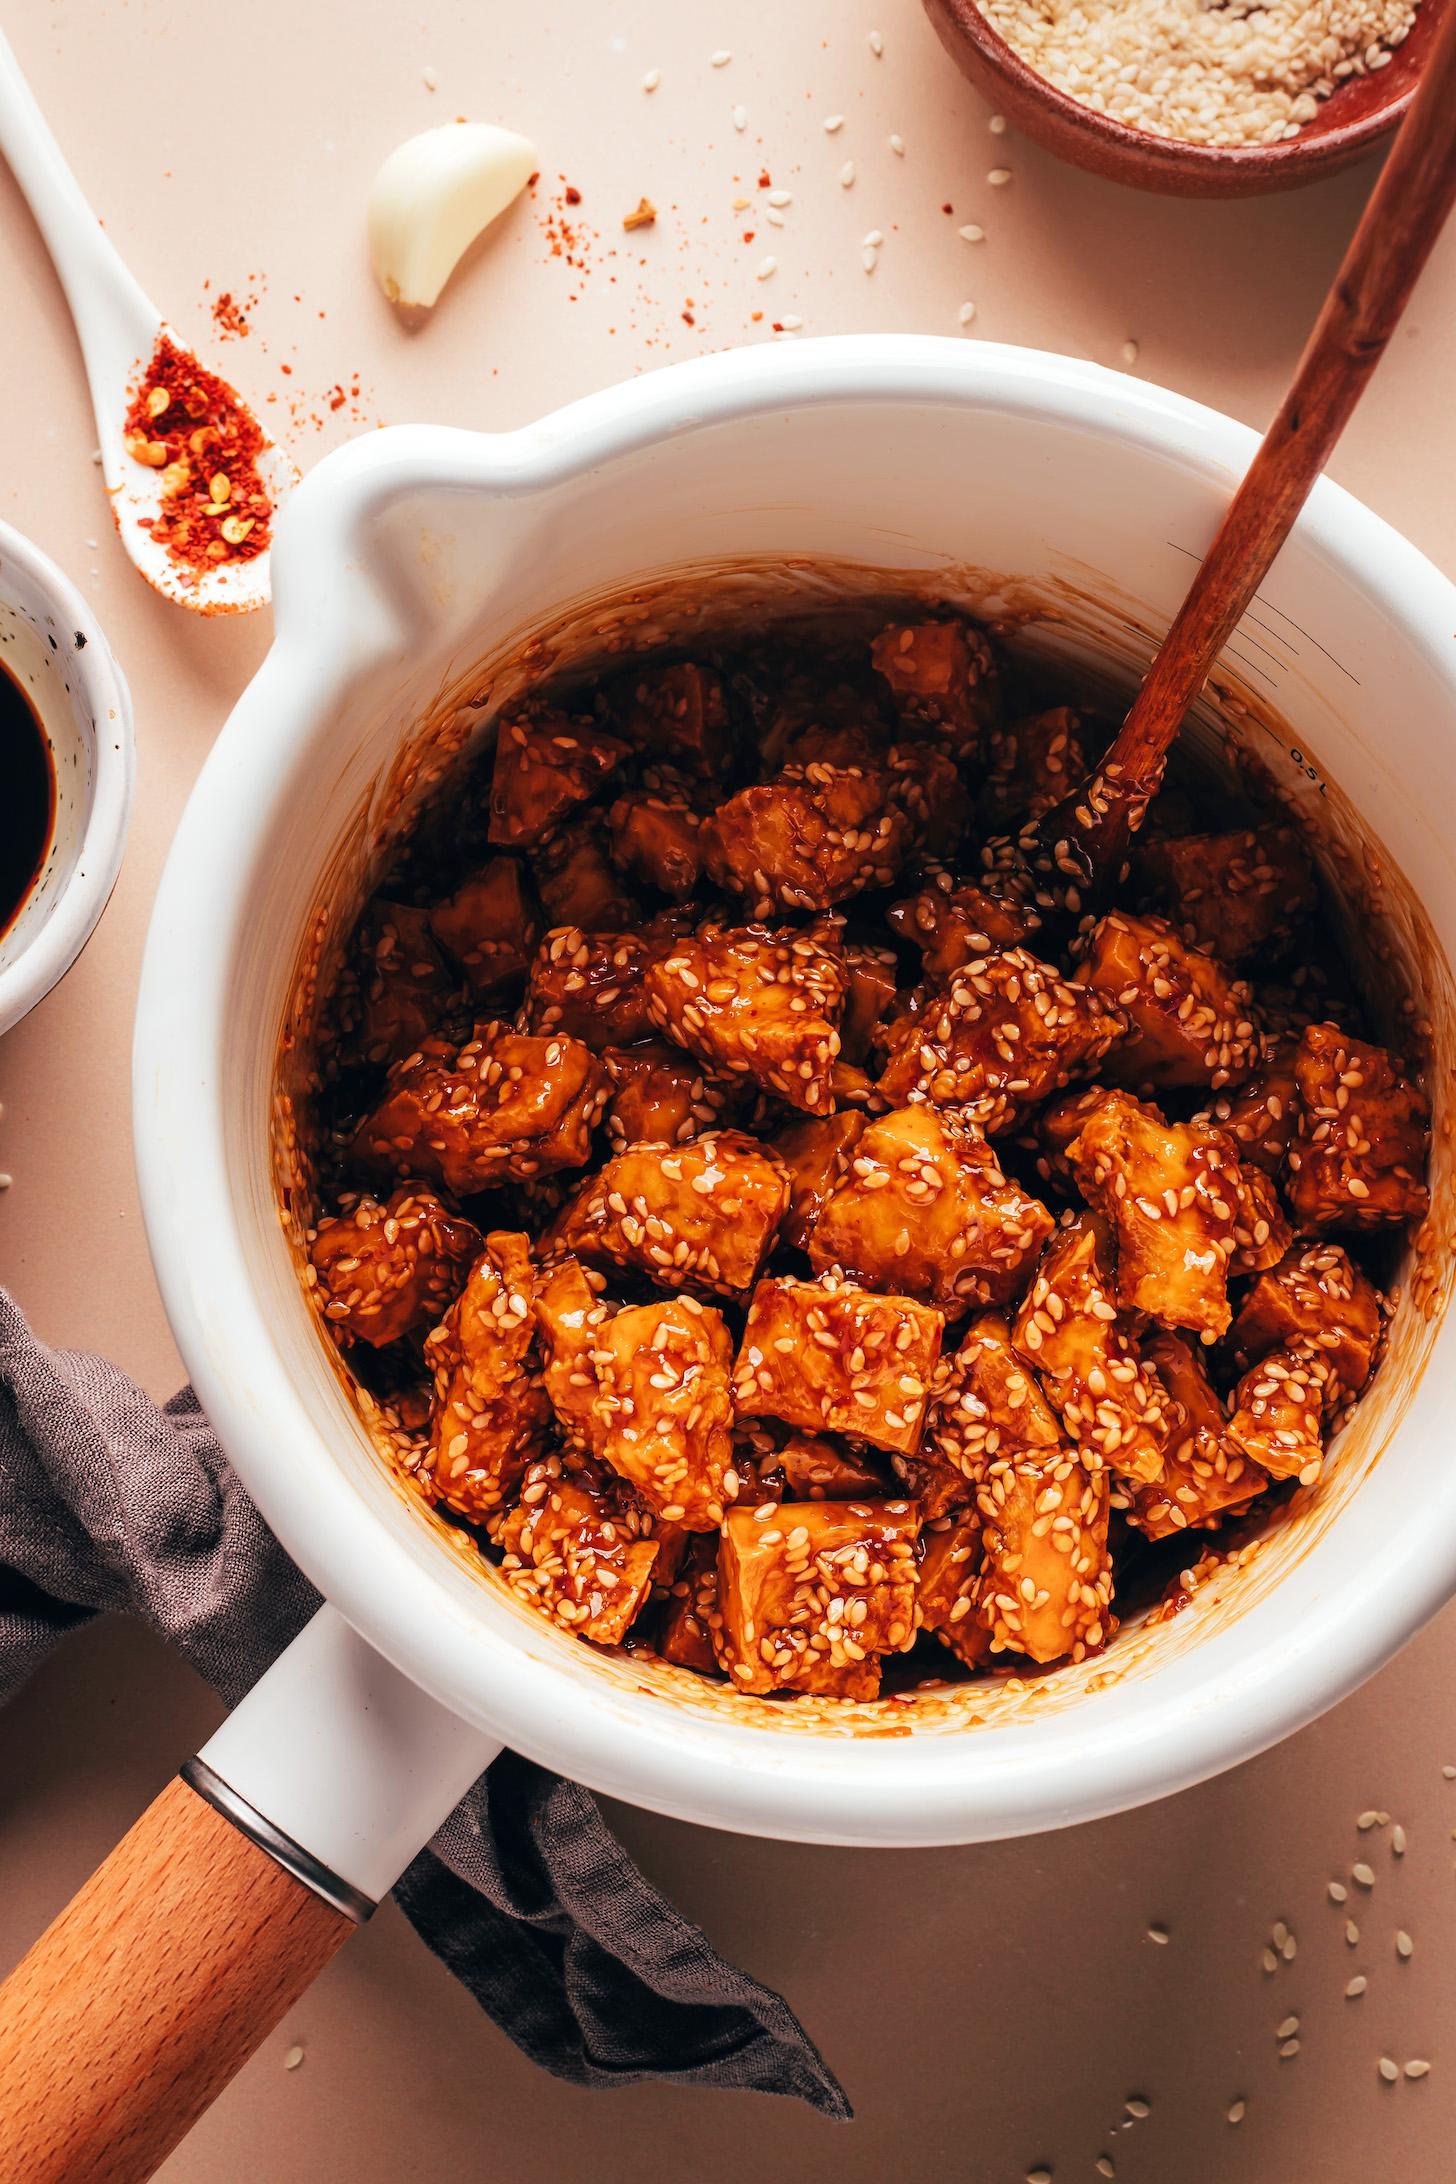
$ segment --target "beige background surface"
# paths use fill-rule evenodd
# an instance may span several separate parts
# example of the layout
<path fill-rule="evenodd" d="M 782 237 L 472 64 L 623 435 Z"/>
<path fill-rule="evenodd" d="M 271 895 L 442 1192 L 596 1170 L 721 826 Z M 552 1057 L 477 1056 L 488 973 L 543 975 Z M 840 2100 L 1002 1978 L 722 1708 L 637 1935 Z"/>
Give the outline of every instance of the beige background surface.
<path fill-rule="evenodd" d="M 266 410 L 305 464 L 360 426 L 422 418 L 500 429 L 626 373 L 771 332 L 774 315 L 800 314 L 808 332 L 898 328 L 956 333 L 959 304 L 975 301 L 977 334 L 1116 362 L 1135 339 L 1138 371 L 1258 423 L 1268 415 L 1371 179 L 1368 168 L 1297 198 L 1202 208 L 1147 200 L 1080 176 L 988 127 L 987 110 L 948 68 L 914 0 L 686 7 L 653 0 L 522 10 L 495 0 L 190 0 L 11 0 L 5 28 L 107 226 L 166 312 Z M 872 1857 L 739 1841 L 614 1808 L 612 1819 L 648 1872 L 729 1951 L 788 1994 L 843 2076 L 859 2116 L 845 2129 L 757 2097 L 648 2086 L 589 2097 L 535 2073 L 386 1910 L 339 1961 L 166 2168 L 173 2183 L 595 2178 L 1018 2180 L 1033 2161 L 1087 2179 L 1104 2152 L 1128 2184 L 1447 2179 L 1456 2165 L 1455 1845 L 1455 1615 L 1449 1613 L 1360 1694 L 1274 1754 L 1181 1799 L 1094 1828 L 986 1849 Z M 0 1205 L 0 1271 L 49 1339 L 106 1348 L 160 1394 L 178 1377 L 138 1226 L 126 1118 L 129 1018 L 146 915 L 171 828 L 207 746 L 268 641 L 266 626 L 200 626 L 147 594 L 109 538 L 82 375 L 62 303 L 22 202 L 0 169 L 0 511 L 50 551 L 95 599 L 136 695 L 140 789 L 127 866 L 108 914 L 80 967 L 0 1049 L 0 1164 L 15 1180 Z M 210 1695 L 141 1634 L 108 1626 L 74 1642 L 0 1722 L 0 1962 L 12 1961 L 215 1718 Z M 539 142 L 543 173 L 419 335 L 402 332 L 371 287 L 361 248 L 364 192 L 376 162 L 401 136 L 458 113 L 522 127 Z M 1456 326 L 1456 235 L 1447 240 L 1337 460 L 1336 474 L 1456 574 L 1450 345 Z M 1377 1874 L 1351 1948 L 1325 1885 L 1364 1852 Z M 245 300 L 251 333 L 224 343 L 208 313 L 219 289 Z M 583 193 L 566 256 L 547 233 L 566 178 Z M 1298 1953 L 1269 1978 L 1259 1957 L 1276 1919 L 1294 1929 Z M 1382 2085 L 1379 2054 L 1432 2059 L 1424 2082 Z M 765 223 L 761 170 L 795 194 L 781 230 Z M 1406 1826 L 1409 1851 L 1354 1823 L 1371 1806 Z M 644 192 L 660 207 L 656 228 L 624 237 L 619 220 Z M 1281 2062 L 1274 2027 L 1298 2013 L 1301 2052 Z M 861 237 L 884 231 L 878 270 L 861 271 Z M 1126 2126 L 1127 2096 L 1151 2102 L 1148 2118 Z M 1363 2000 L 1342 1999 L 1356 1968 L 1371 1982 Z"/>

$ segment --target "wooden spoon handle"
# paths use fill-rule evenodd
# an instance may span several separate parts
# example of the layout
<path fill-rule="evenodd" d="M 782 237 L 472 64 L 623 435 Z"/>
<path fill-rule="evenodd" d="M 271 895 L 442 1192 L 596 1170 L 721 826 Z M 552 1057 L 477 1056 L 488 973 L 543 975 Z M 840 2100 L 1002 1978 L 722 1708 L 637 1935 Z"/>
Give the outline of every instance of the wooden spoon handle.
<path fill-rule="evenodd" d="M 356 1922 L 315 1895 L 178 1779 L 157 1799 L 0 1988 L 0 2184 L 143 2184 L 352 1932 Z"/>
<path fill-rule="evenodd" d="M 1101 771 L 1151 793 L 1186 710 L 1202 688 L 1221 650 L 1264 579 L 1387 345 L 1456 197 L 1456 4 L 1449 4 L 1424 68 L 1417 93 L 1321 312 L 1286 398 L 1239 488 Z"/>

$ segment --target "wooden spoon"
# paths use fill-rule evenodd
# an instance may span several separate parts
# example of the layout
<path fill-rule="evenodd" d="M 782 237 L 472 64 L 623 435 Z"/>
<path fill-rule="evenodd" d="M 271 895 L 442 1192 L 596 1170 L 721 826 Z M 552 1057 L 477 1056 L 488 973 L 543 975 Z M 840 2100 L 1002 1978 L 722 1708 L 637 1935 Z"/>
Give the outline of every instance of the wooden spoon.
<path fill-rule="evenodd" d="M 269 557 L 265 551 L 247 560 L 228 559 L 195 575 L 172 560 L 147 524 L 162 508 L 160 473 L 137 462 L 125 449 L 124 422 L 130 400 L 163 334 L 185 355 L 190 353 L 147 297 L 107 237 L 70 170 L 4 38 L 0 34 L 0 147 L 28 202 L 57 270 L 79 337 L 92 398 L 104 480 L 121 541 L 143 577 L 170 600 L 205 614 L 246 612 L 266 604 L 270 596 Z M 275 506 L 297 480 L 289 458 L 264 434 L 257 470 Z"/>
<path fill-rule="evenodd" d="M 1015 848 L 1032 868 L 1039 896 L 1076 914 L 1118 875 L 1132 834 L 1140 826 L 1183 718 L 1264 579 L 1390 339 L 1456 196 L 1456 10 L 1446 10 L 1414 100 L 1336 277 L 1279 413 L 1260 446 L 1116 739 L 1089 781 L 1027 830 Z"/>

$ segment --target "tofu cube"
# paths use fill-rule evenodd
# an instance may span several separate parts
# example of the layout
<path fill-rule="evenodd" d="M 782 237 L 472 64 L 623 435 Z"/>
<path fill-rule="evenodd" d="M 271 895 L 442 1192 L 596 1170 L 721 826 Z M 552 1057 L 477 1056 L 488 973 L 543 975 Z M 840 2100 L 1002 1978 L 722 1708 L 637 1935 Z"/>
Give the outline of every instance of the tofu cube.
<path fill-rule="evenodd" d="M 888 1288 L 938 1306 L 952 1320 L 974 1307 L 1007 1302 L 1025 1287 L 1032 1263 L 1055 1225 L 1046 1207 L 1005 1177 L 995 1153 L 980 1130 L 953 1111 L 918 1102 L 870 1122 L 861 1134 L 844 1179 L 831 1191 L 809 1237 L 808 1256 L 816 1273 L 835 1268 L 873 1287 Z"/>
<path fill-rule="evenodd" d="M 638 928 L 642 914 L 639 906 L 625 888 L 611 857 L 608 836 L 599 814 L 592 812 L 559 827 L 535 850 L 534 872 L 547 927 L 575 926 L 588 933 L 618 933 Z"/>
<path fill-rule="evenodd" d="M 1235 1243 L 1238 1163 L 1231 1141 L 1209 1125 L 1167 1123 L 1159 1112 L 1121 1092 L 1111 1092 L 1087 1119 L 1068 1156 L 1085 1199 L 1107 1220 L 1113 1238 L 1115 1262 L 1114 1299 L 1120 1308 L 1145 1314 L 1165 1326 L 1187 1328 L 1209 1341 L 1225 1333 L 1232 1316 L 1227 1294 L 1228 1265 Z"/>
<path fill-rule="evenodd" d="M 1072 708 L 1061 706 L 1022 719 L 1010 725 L 991 728 L 984 742 L 988 770 L 978 799 L 977 817 L 985 831 L 992 834 L 1013 832 L 1054 808 L 1087 776 L 1089 769 L 1081 737 L 1081 718 Z"/>
<path fill-rule="evenodd" d="M 1273 944 L 1287 939 L 1299 918 L 1312 908 L 1316 899 L 1312 864 L 1297 830 L 1290 825 L 1272 824 L 1227 832 L 1143 839 L 1138 851 L 1138 868 L 1182 933 L 1198 947 L 1230 964 L 1242 964 L 1269 951 Z"/>
<path fill-rule="evenodd" d="M 490 841 L 505 848 L 521 848 L 538 842 L 574 808 L 589 798 L 627 755 L 627 745 L 599 731 L 591 720 L 577 720 L 558 712 L 504 716 L 499 724 L 491 796 Z"/>
<path fill-rule="evenodd" d="M 787 1210 L 790 1184 L 782 1164 L 760 1143 L 736 1131 L 706 1132 L 686 1145 L 640 1144 L 610 1159 L 563 1213 L 556 1231 L 561 1245 L 590 1264 L 637 1269 L 661 1288 L 690 1290 L 731 1297 L 751 1290 Z"/>
<path fill-rule="evenodd" d="M 832 1069 L 839 1052 L 839 1025 L 848 992 L 848 976 L 840 949 L 817 934 L 782 932 L 754 926 L 732 929 L 709 927 L 681 940 L 648 968 L 644 982 L 648 1015 L 655 1026 L 718 1074 L 745 1078 L 803 1112 L 829 1114 L 835 1109 Z"/>
<path fill-rule="evenodd" d="M 986 887 L 955 878 L 935 865 L 923 868 L 918 891 L 889 906 L 887 922 L 902 940 L 921 949 L 923 973 L 928 980 L 944 982 L 971 961 L 1019 946 L 1035 932 L 1042 921 L 1036 910 L 999 882 Z"/>
<path fill-rule="evenodd" d="M 626 1047 L 604 1046 L 601 1057 L 612 1086 L 606 1113 L 607 1137 L 614 1153 L 641 1142 L 685 1144 L 722 1122 L 731 1104 L 731 1092 L 681 1049 L 652 1040 Z"/>
<path fill-rule="evenodd" d="M 558 1455 L 533 1463 L 523 1479 L 519 1501 L 489 1528 L 503 1555 L 502 1574 L 513 1591 L 573 1635 L 607 1647 L 621 1643 L 648 1598 L 660 1546 L 650 1532 L 651 1519 L 616 1482 L 601 1486 L 588 1471 L 567 1469 Z"/>
<path fill-rule="evenodd" d="M 1063 1659 L 1079 1661 L 1104 1646 L 1117 1628 L 1111 1612 L 1113 1577 L 1107 1542 L 1110 1504 L 1108 1472 L 1087 1469 L 1069 1449 L 1042 1460 L 997 1458 L 976 1495 L 982 1526 L 983 1565 L 977 1593 L 977 1611 L 994 1653 L 1015 1652 L 1043 1664 Z"/>
<path fill-rule="evenodd" d="M 564 1255 L 544 1270 L 536 1282 L 533 1299 L 542 1366 L 542 1380 L 563 1437 L 578 1449 L 596 1454 L 600 1424 L 599 1389 L 595 1357 L 599 1332 L 610 1312 L 577 1259 Z"/>
<path fill-rule="evenodd" d="M 758 1693 L 785 1689 L 846 1697 L 875 1697 L 879 1687 L 879 1656 L 909 1648 L 915 1631 L 917 1513 L 907 1501 L 740 1505 L 727 1513 L 719 1548 L 720 1659 L 735 1689 Z"/>
<path fill-rule="evenodd" d="M 1083 1464 L 1095 1471 L 1106 1466 L 1140 1484 L 1160 1479 L 1166 1418 L 1162 1387 L 1145 1368 L 1119 1318 L 1113 1288 L 1108 1230 L 1090 1214 L 1063 1224 L 1045 1250 L 1034 1281 L 1013 1322 L 1013 1343 L 1035 1373 Z"/>
<path fill-rule="evenodd" d="M 610 807 L 608 823 L 614 861 L 623 873 L 679 902 L 691 897 L 700 883 L 703 861 L 701 834 L 703 815 L 669 777 L 624 793 Z"/>
<path fill-rule="evenodd" d="M 1387 1051 L 1344 1034 L 1334 1024 L 1318 1023 L 1305 1029 L 1295 1066 L 1299 1103 L 1295 1134 L 1287 1155 L 1286 1195 L 1297 1225 L 1306 1232 L 1369 1229 L 1422 1218 L 1430 1207 L 1425 1176 L 1430 1140 L 1429 1108 L 1422 1091 L 1398 1074 Z"/>
<path fill-rule="evenodd" d="M 1167 920 L 1113 911 L 1094 930 L 1082 974 L 1088 986 L 1125 1013 L 1132 1031 L 1108 1062 L 1110 1080 L 1139 1090 L 1206 1085 L 1217 1091 L 1246 1078 L 1259 1066 L 1263 1051 L 1261 1035 L 1254 1021 L 1250 991 L 1212 956 L 1185 943 Z"/>
<path fill-rule="evenodd" d="M 1186 1529 L 1215 1527 L 1230 1511 L 1241 1510 L 1269 1486 L 1269 1477 L 1230 1437 L 1226 1413 L 1208 1378 L 1200 1349 L 1178 1334 L 1156 1329 L 1143 1337 L 1139 1347 L 1145 1364 L 1155 1371 L 1167 1397 L 1167 1433 L 1163 1449 L 1163 1477 L 1151 1486 L 1122 1488 L 1114 1501 L 1126 1501 L 1129 1523 L 1151 1540 L 1164 1539 Z"/>
<path fill-rule="evenodd" d="M 922 1012 L 893 1029 L 880 1082 L 883 1097 L 900 1105 L 916 1092 L 940 1106 L 965 1106 L 989 1136 L 1002 1133 L 1022 1114 L 1098 1064 L 1123 1036 L 1127 1021 L 1119 1006 L 1088 986 L 1074 984 L 1020 947 L 967 962 L 928 1001 Z"/>
<path fill-rule="evenodd" d="M 522 1233 L 490 1232 L 460 1295 L 424 1343 L 434 1388 L 429 1451 L 424 1474 L 437 1500 L 477 1522 L 509 1500 L 528 1467 L 544 1450 L 552 1410 L 539 1373 L 531 1299 L 535 1276 L 529 1239 Z"/>
<path fill-rule="evenodd" d="M 733 742 L 729 709 L 722 681 L 713 669 L 691 661 L 647 668 L 624 677 L 614 693 L 614 708 L 625 739 L 635 748 L 653 753 L 688 772 L 719 778 L 731 763 Z"/>
<path fill-rule="evenodd" d="M 913 843 L 935 859 L 951 857 L 961 845 L 972 815 L 972 802 L 953 757 L 945 750 L 925 740 L 891 744 L 880 761 L 889 779 L 891 798 L 908 818 Z"/>
<path fill-rule="evenodd" d="M 448 1031 L 461 1006 L 460 989 L 432 935 L 429 913 L 409 905 L 376 898 L 364 915 L 357 938 L 354 981 L 345 1004 L 348 1016 L 344 1046 L 350 1057 L 372 1067 L 384 1067 L 418 1050 L 431 1036 Z"/>
<path fill-rule="evenodd" d="M 1279 1264 L 1256 1280 L 1245 1298 L 1229 1335 L 1229 1349 L 1240 1368 L 1258 1360 L 1277 1347 L 1307 1345 L 1323 1352 L 1331 1368 L 1330 1400 L 1340 1402 L 1361 1393 L 1370 1377 L 1383 1333 L 1381 1296 L 1337 1242 L 1319 1241 L 1293 1247 Z"/>
<path fill-rule="evenodd" d="M 369 1194 L 349 1194 L 336 1213 L 321 1219 L 309 1239 L 310 1282 L 327 1324 L 341 1344 L 360 1341 L 377 1348 L 434 1326 L 463 1287 L 468 1271 L 482 1249 L 482 1236 L 473 1224 L 454 1214 L 425 1186 L 405 1183 L 383 1203 Z"/>
<path fill-rule="evenodd" d="M 940 1470 L 945 1483 L 935 1497 L 944 1509 L 967 1503 L 995 1459 L 1026 1455 L 1040 1460 L 1064 1445 L 1061 1427 L 1035 1376 L 1012 1344 L 1010 1327 L 1000 1314 L 986 1313 L 973 1322 L 956 1350 L 942 1357 L 936 1371 L 924 1435 L 915 1463 Z"/>
<path fill-rule="evenodd" d="M 893 798 L 890 777 L 880 768 L 837 768 L 818 760 L 784 769 L 773 782 L 740 790 L 704 822 L 700 837 L 705 868 L 717 887 L 742 899 L 755 920 L 783 911 L 823 910 L 868 888 L 889 886 L 914 844 L 914 831 L 905 810 Z"/>
<path fill-rule="evenodd" d="M 990 1652 L 990 1634 L 975 1612 L 981 1572 L 981 1523 L 977 1511 L 965 1509 L 923 1524 L 920 1539 L 920 1559 L 917 1576 L 917 1619 L 968 1667 L 980 1667 Z"/>
<path fill-rule="evenodd" d="M 734 1401 L 740 1417 L 771 1417 L 813 1433 L 841 1433 L 894 1453 L 912 1454 L 919 1442 L 944 1325 L 943 1314 L 909 1297 L 878 1294 L 827 1275 L 812 1283 L 784 1278 L 761 1281 L 753 1295 L 734 1373 Z"/>
<path fill-rule="evenodd" d="M 456 892 L 428 914 L 433 937 L 461 969 L 475 997 L 495 996 L 516 989 L 523 979 L 540 931 L 540 913 L 522 863 L 514 857 L 499 855 L 466 880 Z"/>
<path fill-rule="evenodd" d="M 790 1180 L 790 1204 L 779 1239 L 797 1251 L 807 1251 L 812 1231 L 831 1193 L 839 1186 L 849 1171 L 849 1164 L 866 1125 L 864 1115 L 851 1109 L 823 1117 L 809 1116 L 790 1124 L 776 1133 L 771 1147 L 787 1168 Z"/>
<path fill-rule="evenodd" d="M 1322 1467 L 1325 1420 L 1335 1398 L 1334 1372 L 1324 1351 L 1304 1342 L 1273 1348 L 1246 1372 L 1235 1387 L 1228 1433 L 1234 1444 L 1275 1479 L 1295 1478 L 1305 1485 L 1316 1482 Z"/>
<path fill-rule="evenodd" d="M 523 1028 L 544 1035 L 565 1034 L 598 1051 L 607 1046 L 626 1046 L 650 1033 L 643 989 L 643 976 L 655 950 L 636 933 L 586 932 L 572 925 L 547 931 L 531 963 L 522 1015 Z"/>
<path fill-rule="evenodd" d="M 900 722 L 932 735 L 960 757 L 974 751 L 983 730 L 995 719 L 999 705 L 999 678 L 992 648 L 980 631 L 961 620 L 890 624 L 874 639 L 871 650 L 872 664 L 887 686 Z"/>
<path fill-rule="evenodd" d="M 391 1067 L 381 1103 L 360 1126 L 351 1149 L 354 1159 L 371 1170 L 427 1180 L 463 1197 L 508 1180 L 520 1182 L 586 1163 L 593 1130 L 607 1101 L 608 1087 L 602 1066 L 583 1044 L 570 1038 L 525 1036 L 500 1023 L 477 1025 L 473 1039 L 457 1049 L 437 1042 Z"/>
<path fill-rule="evenodd" d="M 871 1034 L 895 1001 L 897 986 L 897 964 L 893 950 L 860 943 L 846 943 L 841 947 L 848 978 L 848 991 L 840 1032 L 842 1061 L 858 1066 L 864 1064 L 871 1052 Z"/>
<path fill-rule="evenodd" d="M 1221 1093 L 1204 1116 L 1226 1132 L 1236 1143 L 1242 1161 L 1273 1177 L 1281 1170 L 1294 1132 L 1298 1110 L 1298 1090 L 1295 1066 L 1300 1044 L 1298 1035 L 1282 1034 L 1266 1042 L 1264 1057 L 1257 1069 L 1238 1086 Z"/>
<path fill-rule="evenodd" d="M 594 1361 L 600 1390 L 595 1452 L 632 1486 L 657 1517 L 690 1531 L 716 1530 L 737 1489 L 732 1470 L 732 1406 L 729 1384 L 734 1344 L 720 1313 L 690 1297 L 679 1297 L 617 1312 L 597 1327 Z"/>

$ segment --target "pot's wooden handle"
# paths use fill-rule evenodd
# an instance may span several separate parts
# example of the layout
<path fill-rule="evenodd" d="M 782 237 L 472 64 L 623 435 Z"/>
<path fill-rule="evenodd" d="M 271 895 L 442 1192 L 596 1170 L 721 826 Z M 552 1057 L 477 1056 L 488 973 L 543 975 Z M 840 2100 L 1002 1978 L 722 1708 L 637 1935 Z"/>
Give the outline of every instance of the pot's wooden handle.
<path fill-rule="evenodd" d="M 142 2184 L 348 1937 L 356 1924 L 295 1879 L 178 1779 L 156 1800 L 0 1988 L 0 2184 Z"/>

